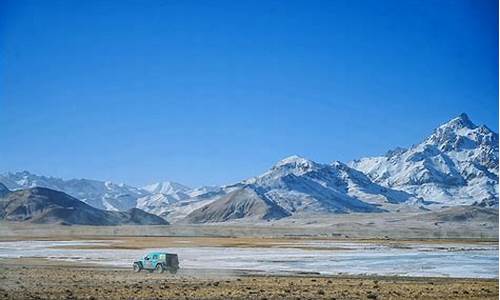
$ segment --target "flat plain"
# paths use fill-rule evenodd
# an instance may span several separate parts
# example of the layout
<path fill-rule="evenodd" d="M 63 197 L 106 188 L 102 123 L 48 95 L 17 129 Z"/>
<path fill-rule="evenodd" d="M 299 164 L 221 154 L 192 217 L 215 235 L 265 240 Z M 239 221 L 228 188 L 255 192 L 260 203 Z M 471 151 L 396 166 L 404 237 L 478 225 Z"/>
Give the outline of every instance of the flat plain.
<path fill-rule="evenodd" d="M 1 260 L 0 283 L 0 299 L 498 299 L 498 280 L 435 278 L 418 278 L 371 276 L 314 276 L 310 275 L 292 276 L 274 276 L 200 272 L 195 273 L 181 272 L 175 276 L 145 272 L 135 273 L 128 269 L 45 262 L 38 260 Z"/>
<path fill-rule="evenodd" d="M 454 253 L 466 252 L 464 247 L 479 250 L 484 247 L 492 247 L 498 264 L 498 243 L 494 236 L 497 226 L 484 230 L 481 225 L 470 230 L 475 235 L 445 234 L 452 236 L 447 238 L 428 238 L 433 234 L 419 234 L 423 229 L 416 230 L 405 239 L 386 230 L 373 235 L 374 229 L 365 234 L 354 235 L 330 225 L 292 225 L 274 224 L 270 226 L 252 226 L 241 224 L 218 226 L 129 226 L 107 227 L 43 225 L 2 223 L 0 227 L 0 244 L 29 245 L 39 243 L 53 245 L 47 248 L 20 246 L 11 257 L 0 258 L 0 299 L 498 299 L 498 269 L 488 278 L 447 278 L 443 276 L 394 276 L 371 274 L 326 274 L 319 272 L 282 272 L 239 269 L 239 267 L 223 269 L 218 266 L 210 267 L 210 260 L 204 260 L 195 253 L 186 259 L 181 255 L 181 270 L 175 275 L 143 272 L 133 273 L 130 267 L 133 258 L 150 249 L 191 249 L 217 252 L 219 248 L 228 259 L 219 262 L 225 263 L 244 258 L 239 251 L 267 257 L 261 252 L 270 251 L 275 255 L 288 250 L 315 254 L 348 252 L 358 245 L 376 248 L 378 252 L 411 251 L 415 246 L 424 253 L 430 249 L 445 251 L 452 248 Z M 130 255 L 121 257 L 124 265 L 105 264 L 97 259 L 87 261 L 83 258 L 73 259 L 83 253 L 106 255 Z M 363 218 L 353 220 L 356 231 L 365 226 Z M 401 265 L 395 263 L 393 267 L 396 272 L 405 273 Z M 270 263 L 282 266 L 283 262 L 272 257 Z M 202 261 L 206 262 L 197 269 L 195 264 Z M 339 217 L 338 224 L 346 221 Z M 321 267 L 320 261 L 315 265 Z"/>

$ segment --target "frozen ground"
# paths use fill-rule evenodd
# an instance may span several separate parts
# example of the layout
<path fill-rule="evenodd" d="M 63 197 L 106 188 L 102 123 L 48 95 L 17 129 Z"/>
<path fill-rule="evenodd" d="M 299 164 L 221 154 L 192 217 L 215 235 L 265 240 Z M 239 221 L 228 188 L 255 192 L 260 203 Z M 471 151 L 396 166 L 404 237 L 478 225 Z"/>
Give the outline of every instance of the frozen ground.
<path fill-rule="evenodd" d="M 285 244 L 279 247 L 257 248 L 217 247 L 190 247 L 187 241 L 185 247 L 165 248 L 160 250 L 177 253 L 180 260 L 181 268 L 193 269 L 238 270 L 262 272 L 270 274 L 291 274 L 301 272 L 313 272 L 325 275 L 343 274 L 362 275 L 388 275 L 430 277 L 498 278 L 498 244 L 478 244 L 456 243 L 436 244 L 432 243 L 424 244 L 411 243 L 407 244 L 394 244 L 320 241 L 304 241 L 301 249 L 289 247 Z M 0 242 L 0 258 L 10 258 L 33 257 L 54 260 L 99 264 L 120 267 L 130 267 L 133 260 L 137 259 L 147 252 L 154 249 L 133 250 L 125 249 L 78 249 L 78 246 L 107 245 L 112 241 L 89 241 L 28 241 Z M 71 249 L 63 248 L 71 245 Z"/>

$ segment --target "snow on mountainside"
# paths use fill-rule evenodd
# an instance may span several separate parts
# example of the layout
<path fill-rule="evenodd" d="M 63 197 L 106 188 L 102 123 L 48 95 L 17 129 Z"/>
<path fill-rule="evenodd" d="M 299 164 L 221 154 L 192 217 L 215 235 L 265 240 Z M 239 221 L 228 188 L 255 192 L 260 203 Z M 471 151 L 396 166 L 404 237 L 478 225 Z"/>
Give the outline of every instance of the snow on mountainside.
<path fill-rule="evenodd" d="M 165 220 L 155 215 L 147 213 L 137 208 L 132 208 L 126 211 L 108 211 L 95 208 L 81 201 L 62 192 L 40 187 L 18 190 L 12 192 L 7 190 L 0 199 L 0 220 L 20 222 L 91 225 L 163 225 L 169 224 Z M 0 188 L 5 192 L 6 187 L 0 184 Z"/>
<path fill-rule="evenodd" d="M 152 213 L 159 215 L 164 212 L 167 208 L 174 203 L 187 199 L 191 197 L 189 194 L 192 189 L 188 187 L 178 183 L 167 181 L 148 185 L 142 188 L 144 190 L 148 192 L 146 196 L 142 197 L 137 200 L 137 207 L 146 211 Z"/>
<path fill-rule="evenodd" d="M 164 181 L 166 182 L 160 182 L 152 184 L 142 187 L 142 189 L 154 194 L 158 193 L 167 194 L 173 194 L 183 192 L 185 193 L 190 191 L 192 189 L 188 187 L 178 183 L 169 181 Z"/>
<path fill-rule="evenodd" d="M 199 208 L 203 207 L 213 202 L 218 199 L 222 196 L 226 194 L 228 190 L 226 190 L 222 187 L 203 187 L 195 189 L 189 192 L 190 198 L 171 203 L 167 205 L 163 205 L 152 210 L 157 214 L 163 217 L 170 222 L 173 223 L 177 222 L 183 219 L 192 212 Z"/>
<path fill-rule="evenodd" d="M 364 158 L 349 163 L 350 166 L 365 173 L 374 181 L 388 187 L 399 189 L 418 196 L 428 201 L 432 201 L 447 205 L 453 205 L 476 204 L 484 206 L 498 206 L 498 171 L 499 163 L 498 134 L 492 131 L 484 125 L 478 126 L 472 123 L 466 113 L 461 115 L 440 126 L 427 138 L 422 142 L 407 149 L 400 148 L 389 152 L 384 156 Z"/>
<path fill-rule="evenodd" d="M 410 200 L 412 196 L 403 192 L 391 190 L 374 183 L 364 174 L 338 161 L 331 164 L 322 164 L 297 156 L 291 156 L 280 161 L 267 172 L 259 176 L 246 180 L 241 184 L 250 186 L 262 192 L 290 212 L 306 210 L 322 210 L 338 212 L 357 211 L 377 211 L 373 205 L 382 206 L 389 204 L 401 203 Z"/>
<path fill-rule="evenodd" d="M 202 186 L 197 188 L 196 188 L 189 191 L 189 196 L 193 197 L 197 197 L 203 195 L 220 192 L 222 189 L 221 187 L 217 186 Z"/>
<path fill-rule="evenodd" d="M 318 213 L 375 212 L 380 212 L 397 204 L 416 199 L 407 193 L 386 188 L 372 182 L 366 175 L 339 162 L 329 165 L 317 163 L 298 156 L 292 156 L 280 161 L 264 174 L 223 188 L 224 193 L 214 199 L 204 206 L 191 212 L 185 219 L 189 221 L 200 222 L 216 222 L 251 217 L 260 217 L 264 219 L 280 218 L 291 215 L 311 212 Z M 243 199 L 246 195 L 249 199 Z"/>
<path fill-rule="evenodd" d="M 11 190 L 25 189 L 36 187 L 43 187 L 64 192 L 96 208 L 110 210 L 125 210 L 136 207 L 136 202 L 138 198 L 147 194 L 147 192 L 137 188 L 123 184 L 117 184 L 113 183 L 87 179 L 75 179 L 65 180 L 58 178 L 35 175 L 25 171 L 21 172 L 0 174 L 0 182 L 7 186 Z"/>
<path fill-rule="evenodd" d="M 40 176 L 25 172 L 0 174 L 0 182 L 11 190 L 44 187 L 64 192 L 96 208 L 110 210 L 126 210 L 134 207 L 159 215 L 174 223 L 185 218 L 194 222 L 217 222 L 238 219 L 270 219 L 290 216 L 323 213 L 398 211 L 403 208 L 413 209 L 432 203 L 431 207 L 463 205 L 498 206 L 498 134 L 486 127 L 473 125 L 467 115 L 463 114 L 438 127 L 425 141 L 406 149 L 397 148 L 380 157 L 363 158 L 346 164 L 336 161 L 330 164 L 322 164 L 297 156 L 291 156 L 280 161 L 264 174 L 225 187 L 205 186 L 194 189 L 172 182 L 161 182 L 138 188 L 122 184 L 85 179 L 64 180 L 59 178 Z"/>
<path fill-rule="evenodd" d="M 173 215 L 184 216 L 205 202 L 207 195 L 215 194 L 222 188 L 210 186 L 193 189 L 178 183 L 166 181 L 149 185 L 142 188 L 138 188 L 123 184 L 86 179 L 75 179 L 65 180 L 60 178 L 41 176 L 32 174 L 26 171 L 21 172 L 0 174 L 0 183 L 2 183 L 11 190 L 17 190 L 38 187 L 44 187 L 64 192 L 96 208 L 116 211 L 127 210 L 131 208 L 139 208 L 145 211 L 159 215 L 167 211 L 177 210 Z M 191 209 L 185 205 L 200 201 L 202 203 L 193 205 Z M 176 206 L 181 208 L 175 208 L 176 202 L 181 202 Z"/>

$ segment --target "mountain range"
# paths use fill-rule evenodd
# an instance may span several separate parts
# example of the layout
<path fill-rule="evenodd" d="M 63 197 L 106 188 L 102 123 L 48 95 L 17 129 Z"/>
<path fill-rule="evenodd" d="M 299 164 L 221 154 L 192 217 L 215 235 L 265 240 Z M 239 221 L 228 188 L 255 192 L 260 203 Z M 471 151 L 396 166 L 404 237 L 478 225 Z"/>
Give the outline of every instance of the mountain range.
<path fill-rule="evenodd" d="M 10 173 L 0 175 L 0 182 L 11 190 L 25 189 L 37 187 L 43 187 L 55 190 L 61 191 L 90 205 L 96 208 L 116 211 L 125 210 L 136 207 L 138 198 L 150 195 L 147 191 L 142 189 L 123 184 L 117 184 L 107 181 L 102 181 L 87 179 L 74 179 L 66 180 L 59 178 L 36 175 L 26 171 Z"/>
<path fill-rule="evenodd" d="M 483 125 L 476 126 L 465 113 L 440 126 L 428 137 L 421 142 L 408 148 L 397 148 L 381 156 L 364 158 L 346 163 L 337 161 L 327 164 L 318 163 L 299 156 L 292 156 L 279 161 L 265 173 L 234 184 L 219 187 L 207 186 L 194 189 L 174 182 L 161 182 L 138 188 L 129 185 L 85 179 L 66 180 L 32 174 L 26 171 L 0 175 L 0 181 L 10 190 L 26 189 L 40 187 L 61 191 L 95 208 L 116 211 L 137 208 L 160 216 L 171 222 L 203 223 L 208 222 L 224 222 L 232 220 L 267 220 L 315 214 L 350 213 L 367 213 L 419 209 L 431 210 L 449 206 L 470 205 L 489 207 L 498 207 L 498 134 Z"/>
<path fill-rule="evenodd" d="M 15 191 L 11 191 L 4 185 L 0 183 L 0 219 L 4 219 L 8 221 L 27 221 L 33 223 L 59 223 L 67 225 L 77 224 L 78 225 L 164 225 L 169 224 L 164 219 L 136 208 L 132 208 L 124 212 L 102 210 L 93 207 L 81 201 L 62 192 L 42 187 L 36 187 Z"/>

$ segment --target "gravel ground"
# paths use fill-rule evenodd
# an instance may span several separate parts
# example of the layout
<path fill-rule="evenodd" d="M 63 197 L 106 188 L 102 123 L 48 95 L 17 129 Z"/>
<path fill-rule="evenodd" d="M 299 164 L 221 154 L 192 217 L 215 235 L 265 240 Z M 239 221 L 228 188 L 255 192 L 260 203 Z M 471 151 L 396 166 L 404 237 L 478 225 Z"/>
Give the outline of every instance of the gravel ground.
<path fill-rule="evenodd" d="M 204 270 L 187 274 L 181 272 L 177 275 L 142 272 L 134 274 L 131 270 L 48 262 L 34 259 L 30 260 L 0 260 L 0 299 L 498 299 L 498 280 L 491 280 L 432 278 L 355 277 L 318 277 L 309 275 L 288 277 L 233 274 L 219 274 Z"/>

